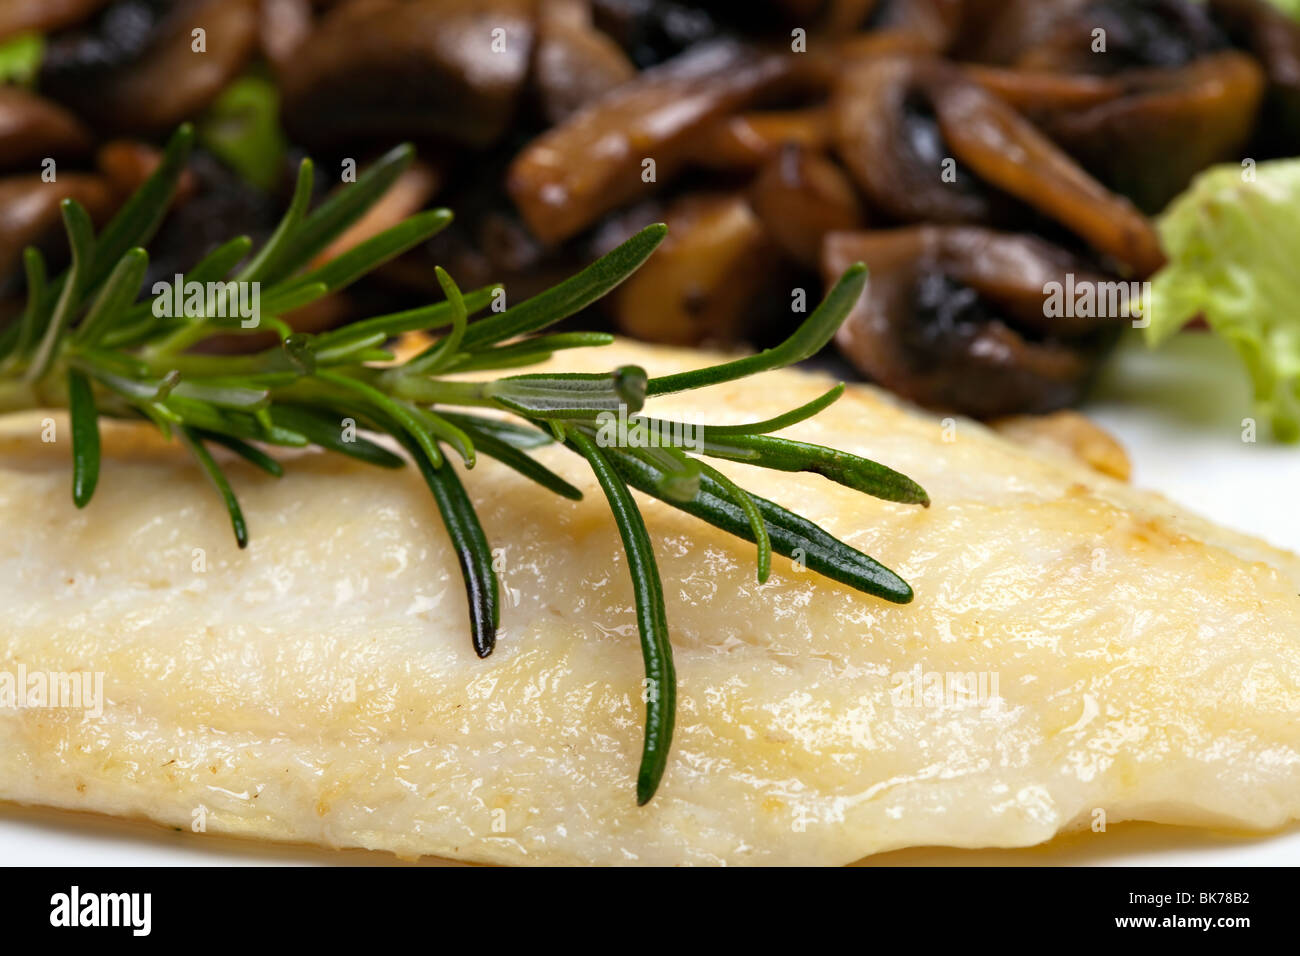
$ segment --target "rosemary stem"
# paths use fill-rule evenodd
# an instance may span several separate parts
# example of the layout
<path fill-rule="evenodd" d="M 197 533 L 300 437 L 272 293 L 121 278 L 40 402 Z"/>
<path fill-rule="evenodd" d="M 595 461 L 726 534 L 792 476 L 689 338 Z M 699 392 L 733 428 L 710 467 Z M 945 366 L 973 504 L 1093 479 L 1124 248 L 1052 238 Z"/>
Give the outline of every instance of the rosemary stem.
<path fill-rule="evenodd" d="M 240 356 L 222 355 L 177 355 L 167 356 L 141 352 L 138 359 L 155 374 L 164 375 L 173 370 L 178 371 L 184 376 L 213 376 L 254 375 L 284 370 L 282 366 L 276 366 L 269 355 Z"/>
<path fill-rule="evenodd" d="M 385 380 L 393 396 L 421 404 L 438 404 L 485 407 L 495 407 L 496 403 L 487 392 L 488 383 L 478 382 L 436 380 L 420 376 L 400 375 Z"/>
<path fill-rule="evenodd" d="M 208 335 L 210 330 L 207 321 L 199 319 L 183 326 L 156 345 L 144 349 L 141 356 L 145 361 L 170 359 L 201 341 Z"/>
<path fill-rule="evenodd" d="M 252 250 L 252 240 L 241 236 L 217 247 L 185 273 L 190 282 L 224 282 L 219 299 L 186 306 L 179 315 L 157 316 L 141 290 L 149 259 L 144 247 L 163 220 L 193 140 L 188 125 L 171 138 L 163 162 L 97 237 L 86 209 L 68 199 L 61 206 L 72 262 L 64 274 L 48 282 L 42 253 L 24 252 L 29 301 L 20 319 L 0 334 L 0 413 L 67 408 L 71 434 L 73 503 L 85 507 L 97 485 L 102 455 L 100 424 L 109 418 L 152 423 L 166 441 L 179 437 L 219 493 L 241 549 L 249 533 L 231 482 L 208 448 L 216 443 L 277 477 L 285 470 L 260 446 L 317 447 L 381 467 L 400 468 L 407 460 L 354 431 L 389 435 L 406 450 L 426 480 L 457 554 L 468 600 L 475 653 L 491 653 L 501 618 L 495 561 L 472 501 L 442 447 L 454 448 L 470 469 L 481 453 L 550 491 L 576 501 L 583 493 L 529 452 L 556 440 L 585 458 L 613 514 L 626 555 L 645 670 L 645 728 L 635 796 L 642 806 L 652 798 L 667 768 L 676 713 L 676 683 L 663 589 L 649 532 L 631 491 L 636 489 L 758 546 L 758 580 L 767 578 L 772 550 L 854 589 L 901 605 L 913 599 L 912 589 L 897 574 L 808 521 L 742 488 L 680 447 L 606 446 L 596 439 L 603 412 L 628 413 L 638 428 L 678 424 L 639 416 L 647 397 L 728 382 L 803 360 L 825 346 L 859 297 L 867 277 L 861 263 L 850 268 L 808 319 L 781 345 L 747 358 L 651 380 L 640 367 L 625 364 L 606 373 L 550 371 L 474 381 L 460 374 L 536 365 L 558 350 L 613 342 L 605 333 L 538 333 L 590 306 L 637 270 L 665 236 L 664 224 L 647 227 L 560 285 L 472 324 L 467 318 L 496 302 L 500 285 L 462 293 L 445 271 L 435 270 L 446 301 L 369 319 L 320 335 L 293 332 L 282 315 L 344 287 L 448 224 L 447 210 L 419 212 L 314 269 L 310 264 L 376 204 L 411 161 L 411 146 L 391 150 L 349 188 L 334 193 L 311 210 L 311 165 L 304 163 L 289 211 L 271 238 L 232 281 L 225 281 Z M 809 472 L 888 501 L 928 505 L 924 489 L 883 465 L 840 451 L 769 434 L 810 417 L 841 396 L 841 387 L 782 415 L 741 426 L 720 426 L 694 450 L 699 454 L 787 472 Z M 193 351 L 211 338 L 242 332 L 276 332 L 280 343 L 252 355 L 221 355 Z M 258 282 L 263 321 L 254 330 L 228 322 L 235 282 Z M 450 326 L 452 331 L 405 361 L 382 348 L 388 337 Z M 492 409 L 500 414 L 456 412 L 457 407 Z"/>

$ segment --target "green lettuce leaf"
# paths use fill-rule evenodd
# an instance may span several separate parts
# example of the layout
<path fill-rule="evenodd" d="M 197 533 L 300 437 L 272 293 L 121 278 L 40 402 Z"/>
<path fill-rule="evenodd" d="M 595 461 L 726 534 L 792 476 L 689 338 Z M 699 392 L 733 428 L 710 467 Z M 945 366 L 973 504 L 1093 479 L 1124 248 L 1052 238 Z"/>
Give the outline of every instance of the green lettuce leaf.
<path fill-rule="evenodd" d="M 1300 439 L 1300 158 L 1263 163 L 1251 168 L 1229 164 L 1203 172 L 1185 193 L 1173 201 L 1157 223 L 1169 263 L 1153 277 L 1146 311 L 1148 343 L 1154 346 L 1168 338 L 1197 316 L 1203 317 L 1213 331 L 1231 344 L 1248 368 L 1261 416 L 1269 419 L 1276 439 L 1289 442 Z"/>
<path fill-rule="evenodd" d="M 45 41 L 42 35 L 34 33 L 22 33 L 0 43 L 0 85 L 9 84 L 29 86 L 33 84 L 43 59 L 45 47 Z"/>
<path fill-rule="evenodd" d="M 1269 0 L 1270 3 L 1295 19 L 1300 20 L 1300 0 Z"/>
<path fill-rule="evenodd" d="M 250 74 L 233 81 L 217 98 L 197 123 L 197 134 L 201 144 L 217 156 L 249 182 L 265 190 L 272 190 L 282 177 L 287 144 L 279 123 L 279 93 L 273 82 L 266 77 Z"/>
<path fill-rule="evenodd" d="M 1284 13 L 1300 21 L 1300 0 L 1267 0 L 1265 1 Z M 1205 0 L 1197 0 L 1203 4 Z"/>

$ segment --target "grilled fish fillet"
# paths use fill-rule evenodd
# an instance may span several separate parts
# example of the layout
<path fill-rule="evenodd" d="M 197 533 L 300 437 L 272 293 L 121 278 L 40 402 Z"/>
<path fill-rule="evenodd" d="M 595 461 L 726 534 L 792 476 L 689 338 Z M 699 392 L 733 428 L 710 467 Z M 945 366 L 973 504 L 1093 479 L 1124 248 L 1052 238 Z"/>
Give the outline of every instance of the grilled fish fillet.
<path fill-rule="evenodd" d="M 44 707 L 0 709 L 0 799 L 132 817 L 210 833 L 514 864 L 837 864 L 907 846 L 1014 847 L 1041 842 L 1064 830 L 1129 820 L 1270 830 L 1300 815 L 1300 560 L 1060 456 L 1017 445 L 974 423 L 921 416 L 868 387 L 853 387 L 837 405 L 787 434 L 873 457 L 919 480 L 935 502 L 929 510 L 878 501 L 814 477 L 719 464 L 752 491 L 793 508 L 895 569 L 916 589 L 912 605 L 890 606 L 776 559 L 769 583 L 756 585 L 753 547 L 650 499 L 641 499 L 662 571 L 681 688 L 676 740 L 663 786 L 648 807 L 635 806 L 634 781 L 643 717 L 640 658 L 626 564 L 604 500 L 581 461 L 558 447 L 540 454 L 588 494 L 580 504 L 557 499 L 486 459 L 468 484 L 502 568 L 503 624 L 496 653 L 483 662 L 471 650 L 460 574 L 433 504 L 414 469 L 389 472 L 318 453 L 301 456 L 278 482 L 236 461 L 228 465 L 252 530 L 251 547 L 238 551 L 216 495 L 182 453 L 143 427 L 106 425 L 101 486 L 86 511 L 72 508 L 67 421 L 54 415 L 57 442 L 41 442 L 41 414 L 0 421 L 0 671 L 102 673 L 102 713 Z M 788 370 L 651 403 L 665 417 L 705 408 L 716 422 L 758 421 L 813 398 L 828 385 L 818 376 Z M 704 362 L 707 356 L 622 343 L 566 356 L 566 368 L 606 369 L 633 361 L 660 375 Z"/>

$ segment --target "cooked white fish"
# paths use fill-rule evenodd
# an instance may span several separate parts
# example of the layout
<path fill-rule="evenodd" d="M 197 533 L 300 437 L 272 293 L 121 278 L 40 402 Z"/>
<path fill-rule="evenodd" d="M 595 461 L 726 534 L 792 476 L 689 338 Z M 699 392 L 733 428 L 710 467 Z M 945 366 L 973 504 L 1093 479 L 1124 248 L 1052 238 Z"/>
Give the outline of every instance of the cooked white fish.
<path fill-rule="evenodd" d="M 252 530 L 251 547 L 238 551 L 219 501 L 182 453 L 142 427 L 108 426 L 100 490 L 86 511 L 72 508 L 66 421 L 55 417 L 56 443 L 42 443 L 41 415 L 9 417 L 0 428 L 0 674 L 102 674 L 101 708 L 0 707 L 0 799 L 135 817 L 212 833 L 505 863 L 839 863 L 906 846 L 1009 847 L 1038 843 L 1063 830 L 1131 819 L 1267 830 L 1300 816 L 1300 558 L 1189 515 L 1065 457 L 1016 445 L 974 423 L 924 417 L 863 386 L 790 435 L 871 456 L 919 480 L 935 502 L 928 510 L 878 501 L 814 477 L 721 465 L 752 491 L 791 507 L 900 572 L 917 592 L 912 605 L 890 606 L 776 559 L 769 583 L 755 584 L 753 547 L 655 501 L 641 499 L 661 565 L 681 688 L 676 739 L 664 783 L 649 806 L 637 808 L 633 791 L 643 718 L 641 662 L 625 560 L 603 498 L 581 462 L 560 448 L 543 456 L 589 494 L 580 504 L 553 497 L 486 460 L 467 483 L 499 558 L 505 596 L 498 650 L 485 662 L 472 653 L 458 567 L 427 491 L 412 468 L 392 473 L 324 455 L 302 456 L 278 482 L 238 463 L 229 466 Z M 653 403 L 654 412 L 680 415 L 706 401 L 713 421 L 761 420 L 820 394 L 826 380 L 789 370 Z M 635 361 L 660 374 L 707 361 L 703 355 L 623 344 L 565 358 L 598 369 Z"/>

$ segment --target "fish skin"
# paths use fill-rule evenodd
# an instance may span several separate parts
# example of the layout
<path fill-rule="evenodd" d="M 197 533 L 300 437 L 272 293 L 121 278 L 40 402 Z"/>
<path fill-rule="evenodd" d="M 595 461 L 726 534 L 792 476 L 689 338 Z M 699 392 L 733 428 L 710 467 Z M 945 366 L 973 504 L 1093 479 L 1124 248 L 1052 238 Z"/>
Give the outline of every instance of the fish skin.
<path fill-rule="evenodd" d="M 509 864 L 841 864 L 902 846 L 1018 847 L 1106 818 L 1270 831 L 1300 816 L 1300 559 L 1061 457 L 1018 446 L 965 419 L 951 427 L 856 385 L 833 408 L 783 434 L 871 456 L 921 482 L 934 502 L 929 509 L 882 502 L 812 477 L 717 463 L 749 489 L 794 509 L 901 573 L 917 592 L 913 604 L 895 607 L 774 559 L 770 582 L 756 584 L 753 547 L 640 495 L 663 578 L 681 691 L 675 743 L 662 787 L 648 807 L 636 807 L 634 783 L 642 732 L 641 663 L 625 560 L 602 497 L 580 460 L 556 447 L 540 455 L 587 494 L 577 503 L 546 495 L 503 467 L 482 459 L 467 482 L 491 544 L 504 550 L 502 625 L 495 654 L 481 662 L 470 645 L 460 574 L 430 497 L 413 468 L 392 473 L 331 455 L 300 455 L 278 481 L 236 460 L 227 465 L 251 528 L 250 548 L 238 551 L 219 500 L 183 453 L 143 427 L 106 424 L 100 489 L 84 511 L 71 506 L 67 420 L 56 415 L 59 442 L 40 442 L 41 413 L 0 419 L 0 670 L 102 671 L 103 716 L 54 709 L 0 710 L 0 800 L 141 818 L 189 830 L 200 814 L 207 833 Z M 790 370 L 652 402 L 651 413 L 671 418 L 697 408 L 719 423 L 764 419 L 824 392 L 828 380 Z M 1000 707 L 910 706 L 897 692 L 919 664 L 924 674 L 996 672 Z M 706 360 L 695 353 L 621 343 L 565 355 L 561 365 L 580 372 L 636 362 L 661 375 Z"/>

